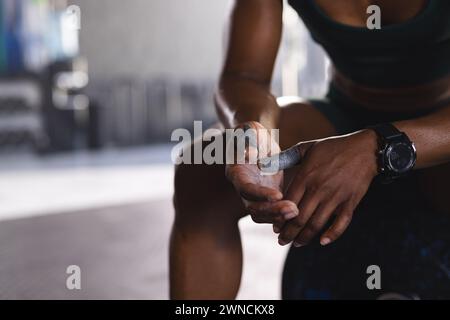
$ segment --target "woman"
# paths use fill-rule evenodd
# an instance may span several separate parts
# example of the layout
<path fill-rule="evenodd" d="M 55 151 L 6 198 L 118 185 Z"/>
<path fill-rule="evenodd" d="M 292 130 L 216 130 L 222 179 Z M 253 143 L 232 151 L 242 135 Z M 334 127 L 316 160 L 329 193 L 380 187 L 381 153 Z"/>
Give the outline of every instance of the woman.
<path fill-rule="evenodd" d="M 242 252 L 238 227 L 239 219 L 249 213 L 256 222 L 273 224 L 281 245 L 294 244 L 285 272 L 284 297 L 289 298 L 358 298 L 378 296 L 385 291 L 374 292 L 368 289 L 366 268 L 372 263 L 385 272 L 384 290 L 402 290 L 415 296 L 426 284 L 420 279 L 411 279 L 417 286 L 402 288 L 404 281 L 396 284 L 397 275 L 409 273 L 384 261 L 403 261 L 406 269 L 418 261 L 411 252 L 404 253 L 400 242 L 420 240 L 415 235 L 408 237 L 412 229 L 422 231 L 420 221 L 444 227 L 442 234 L 447 236 L 450 208 L 450 201 L 446 195 L 450 176 L 450 3 L 445 0 L 362 0 L 340 1 L 316 0 L 290 0 L 290 4 L 297 11 L 314 38 L 328 53 L 333 64 L 332 78 L 328 95 L 323 101 L 298 101 L 282 106 L 270 93 L 271 76 L 281 36 L 283 0 L 236 0 L 231 19 L 228 50 L 216 97 L 218 115 L 224 128 L 240 128 L 246 125 L 255 128 L 280 128 L 280 146 L 282 150 L 300 142 L 298 149 L 303 158 L 299 165 L 284 172 L 284 184 L 282 174 L 261 177 L 254 165 L 181 165 L 176 168 L 174 201 L 176 213 L 171 242 L 171 298 L 234 298 L 238 291 L 242 265 Z M 431 258 L 440 269 L 429 271 L 438 278 L 423 295 L 442 297 L 444 290 L 431 288 L 437 283 L 448 286 L 448 260 L 442 261 L 442 247 L 431 254 Z M 381 29 L 367 29 L 367 7 L 377 5 L 381 10 Z M 411 217 L 406 214 L 419 205 L 410 205 L 412 199 L 434 207 L 408 227 Z M 399 213 L 386 216 L 370 212 L 381 203 L 400 207 Z M 372 205 L 364 204 L 378 189 L 381 193 Z M 438 231 L 432 226 L 427 226 L 427 236 Z M 391 229 L 375 224 L 384 221 Z M 377 184 L 379 179 L 394 184 Z M 448 238 L 435 240 L 448 244 Z"/>

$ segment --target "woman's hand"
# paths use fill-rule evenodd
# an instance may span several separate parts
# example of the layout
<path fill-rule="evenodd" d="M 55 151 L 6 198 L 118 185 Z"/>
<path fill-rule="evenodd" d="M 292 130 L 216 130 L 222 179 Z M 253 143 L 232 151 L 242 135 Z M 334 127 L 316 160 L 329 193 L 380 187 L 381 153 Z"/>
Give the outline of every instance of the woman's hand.
<path fill-rule="evenodd" d="M 370 184 L 377 173 L 377 163 L 376 159 L 377 141 L 376 134 L 371 130 L 364 130 L 350 135 L 300 143 L 299 148 L 304 158 L 297 172 L 288 188 L 285 199 L 289 200 L 298 205 L 299 212 L 298 216 L 285 223 L 274 224 L 274 231 L 279 233 L 279 244 L 285 245 L 293 241 L 295 246 L 300 246 L 308 244 L 314 236 L 320 233 L 333 214 L 337 215 L 332 224 L 321 236 L 320 243 L 326 245 L 340 237 L 350 223 L 354 210 L 367 191 Z"/>
<path fill-rule="evenodd" d="M 249 163 L 249 156 L 256 160 L 259 156 L 264 157 L 268 155 L 278 153 L 280 150 L 278 144 L 267 129 L 257 122 L 248 122 L 237 127 L 240 128 L 253 129 L 256 134 L 256 145 L 249 145 L 246 147 L 245 164 L 227 164 L 225 173 L 228 179 L 234 186 L 240 195 L 253 220 L 258 223 L 276 223 L 280 224 L 297 216 L 298 212 L 297 206 L 292 202 L 287 200 L 283 200 L 283 195 L 281 191 L 283 180 L 283 172 L 281 171 L 271 175 L 263 174 L 257 166 L 256 161 Z"/>

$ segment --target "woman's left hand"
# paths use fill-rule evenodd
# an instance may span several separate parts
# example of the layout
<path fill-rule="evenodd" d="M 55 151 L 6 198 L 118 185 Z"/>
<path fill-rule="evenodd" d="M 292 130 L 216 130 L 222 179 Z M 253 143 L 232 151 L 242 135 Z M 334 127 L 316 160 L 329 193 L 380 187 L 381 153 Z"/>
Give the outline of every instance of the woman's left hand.
<path fill-rule="evenodd" d="M 320 140 L 304 142 L 299 144 L 299 149 L 303 156 L 302 162 L 288 188 L 285 198 L 297 204 L 299 209 L 298 216 L 281 225 L 274 225 L 274 231 L 279 233 L 279 244 L 285 245 L 293 241 L 295 246 L 300 246 L 308 244 L 314 236 L 320 233 L 333 214 L 337 215 L 332 224 L 321 236 L 320 243 L 325 245 L 336 240 L 345 231 L 351 220 L 354 210 L 367 191 L 371 182 L 377 173 L 377 163 L 376 159 L 377 139 L 375 132 L 371 130 L 363 130 L 353 134 Z"/>

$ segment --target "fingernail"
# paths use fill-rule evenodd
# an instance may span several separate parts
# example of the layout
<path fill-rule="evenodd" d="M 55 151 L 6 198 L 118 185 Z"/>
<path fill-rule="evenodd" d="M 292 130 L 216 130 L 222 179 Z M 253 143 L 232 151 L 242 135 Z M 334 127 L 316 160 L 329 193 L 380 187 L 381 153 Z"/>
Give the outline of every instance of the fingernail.
<path fill-rule="evenodd" d="M 321 239 L 320 243 L 323 247 L 324 246 L 330 243 L 332 241 L 328 238 L 324 238 L 322 239 Z"/>
<path fill-rule="evenodd" d="M 273 195 L 269 196 L 268 200 L 271 202 L 274 202 L 282 199 L 283 196 L 280 194 L 275 194 L 277 195 Z"/>
<path fill-rule="evenodd" d="M 304 245 L 299 243 L 295 242 L 293 243 L 294 247 L 301 247 Z"/>
<path fill-rule="evenodd" d="M 298 214 L 297 212 L 293 211 L 289 212 L 291 213 L 285 214 L 285 219 L 289 220 L 290 219 L 295 218 Z"/>
<path fill-rule="evenodd" d="M 278 239 L 278 241 L 279 245 L 284 246 L 288 244 L 289 243 L 281 239 Z"/>
<path fill-rule="evenodd" d="M 273 226 L 273 229 L 274 233 L 278 233 L 276 234 L 280 233 L 280 228 L 276 226 Z"/>

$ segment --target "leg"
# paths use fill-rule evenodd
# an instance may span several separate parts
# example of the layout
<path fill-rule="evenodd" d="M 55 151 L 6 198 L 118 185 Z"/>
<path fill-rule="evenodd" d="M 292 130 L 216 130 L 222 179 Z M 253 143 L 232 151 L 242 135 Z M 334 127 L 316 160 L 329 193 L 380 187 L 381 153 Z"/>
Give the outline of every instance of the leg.
<path fill-rule="evenodd" d="M 235 298 L 239 288 L 242 266 L 242 251 L 238 226 L 239 219 L 245 215 L 245 209 L 235 191 L 225 178 L 223 165 L 187 165 L 183 164 L 176 167 L 174 204 L 175 208 L 175 220 L 172 231 L 170 249 L 170 293 L 172 299 L 231 299 Z M 280 130 L 280 142 L 283 149 L 300 141 L 325 137 L 335 134 L 333 127 L 325 117 L 308 104 L 296 102 L 282 108 L 279 126 Z"/>
<path fill-rule="evenodd" d="M 238 227 L 238 221 L 244 214 L 245 210 L 242 203 L 230 184 L 225 179 L 223 165 L 181 165 L 176 168 L 174 204 L 176 214 L 171 236 L 170 261 L 171 299 L 231 299 L 235 297 L 239 288 L 242 260 L 242 252 Z"/>
<path fill-rule="evenodd" d="M 450 164 L 445 164 L 435 167 L 429 168 L 422 170 L 418 173 L 421 190 L 426 198 L 426 199 L 435 210 L 440 213 L 450 214 L 450 199 L 448 196 L 448 188 L 450 184 Z"/>

